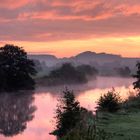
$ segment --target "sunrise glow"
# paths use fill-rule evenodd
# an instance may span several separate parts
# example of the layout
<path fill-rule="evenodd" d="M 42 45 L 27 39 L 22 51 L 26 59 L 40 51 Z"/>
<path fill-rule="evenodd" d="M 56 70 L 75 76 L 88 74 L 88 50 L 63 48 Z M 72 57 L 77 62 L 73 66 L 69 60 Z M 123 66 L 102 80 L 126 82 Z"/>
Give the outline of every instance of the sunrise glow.
<path fill-rule="evenodd" d="M 0 3 L 0 30 L 0 37 L 1 39 L 0 44 L 1 46 L 7 43 L 9 43 L 22 46 L 27 52 L 35 54 L 52 54 L 58 57 L 67 57 L 72 56 L 84 51 L 105 52 L 115 54 L 119 54 L 125 57 L 140 57 L 140 0 L 124 0 L 126 1 L 118 0 L 114 0 L 110 1 L 106 0 L 94 0 L 90 1 L 86 0 L 51 0 L 53 1 L 45 0 L 22 0 L 18 1 L 12 0 L 7 0 Z"/>

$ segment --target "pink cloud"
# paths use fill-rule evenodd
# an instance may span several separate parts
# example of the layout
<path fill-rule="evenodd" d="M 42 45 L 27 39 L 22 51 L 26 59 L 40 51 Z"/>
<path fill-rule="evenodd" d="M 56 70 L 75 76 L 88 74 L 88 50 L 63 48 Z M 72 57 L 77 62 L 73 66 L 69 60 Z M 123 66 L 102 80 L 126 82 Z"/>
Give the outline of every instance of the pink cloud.
<path fill-rule="evenodd" d="M 55 40 L 72 39 L 97 36 L 110 36 L 115 35 L 119 36 L 130 35 L 139 35 L 140 33 L 139 27 L 140 21 L 139 19 L 140 15 L 140 0 L 127 0 L 127 3 L 121 0 L 113 0 L 109 1 L 103 0 L 96 0 L 92 1 L 82 0 L 51 0 L 53 1 L 45 0 L 30 0 L 32 1 L 24 0 L 17 1 L 11 0 L 7 0 L 0 4 L 0 35 L 1 39 L 6 40 L 17 40 L 32 41 L 36 40 L 41 41 Z"/>
<path fill-rule="evenodd" d="M 29 0 L 17 0 L 19 1 L 11 0 L 5 0 L 1 2 L 0 3 L 0 8 L 14 9 L 17 8 L 21 7 L 27 4 L 28 2 L 29 4 Z"/>

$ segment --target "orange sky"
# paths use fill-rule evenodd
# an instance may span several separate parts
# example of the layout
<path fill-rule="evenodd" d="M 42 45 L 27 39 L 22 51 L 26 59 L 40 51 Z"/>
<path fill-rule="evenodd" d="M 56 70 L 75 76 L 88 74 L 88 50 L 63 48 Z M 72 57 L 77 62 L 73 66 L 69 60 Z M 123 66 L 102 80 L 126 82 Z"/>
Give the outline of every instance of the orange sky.
<path fill-rule="evenodd" d="M 58 57 L 66 57 L 71 56 L 84 51 L 107 52 L 107 53 L 120 54 L 126 57 L 140 57 L 140 0 L 74 0 L 22 0 L 18 1 L 14 0 L 4 0 L 0 5 L 0 45 L 2 46 L 6 43 L 10 43 L 24 47 L 27 52 L 32 53 L 47 53 L 56 55 Z"/>

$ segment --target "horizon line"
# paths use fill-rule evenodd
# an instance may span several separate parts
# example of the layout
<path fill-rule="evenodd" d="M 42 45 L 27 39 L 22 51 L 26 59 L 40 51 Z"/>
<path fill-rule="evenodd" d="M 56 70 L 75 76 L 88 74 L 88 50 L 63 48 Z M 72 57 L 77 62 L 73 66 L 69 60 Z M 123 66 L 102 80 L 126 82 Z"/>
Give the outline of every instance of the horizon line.
<path fill-rule="evenodd" d="M 133 57 L 122 56 L 121 54 L 117 54 L 104 52 L 100 52 L 98 53 L 94 51 L 82 51 L 80 52 L 75 55 L 74 55 L 67 57 L 68 56 L 64 57 L 59 57 L 54 54 L 45 52 L 46 53 L 42 52 L 27 52 L 28 55 L 50 55 L 60 59 L 63 58 L 69 58 L 74 57 L 78 55 L 86 52 L 90 52 L 98 54 L 104 54 L 102 53 L 109 55 L 114 55 L 118 56 L 122 58 L 133 58 L 140 59 L 140 55 L 139 57 L 135 57 L 131 56 Z"/>

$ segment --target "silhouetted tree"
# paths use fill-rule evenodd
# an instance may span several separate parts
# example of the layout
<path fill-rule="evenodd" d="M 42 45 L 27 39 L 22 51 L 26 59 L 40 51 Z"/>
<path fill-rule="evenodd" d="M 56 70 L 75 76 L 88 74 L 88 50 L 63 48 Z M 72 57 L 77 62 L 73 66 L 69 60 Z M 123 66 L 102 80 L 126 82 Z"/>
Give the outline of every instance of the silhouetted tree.
<path fill-rule="evenodd" d="M 27 58 L 27 53 L 21 48 L 17 46 L 7 44 L 3 47 L 0 48 L 0 79 L 1 77 L 0 86 L 0 90 L 9 91 L 23 89 L 33 89 L 35 84 L 34 80 L 33 80 L 32 76 L 36 74 L 35 66 L 33 61 Z"/>
<path fill-rule="evenodd" d="M 108 91 L 108 93 L 101 96 L 98 101 L 97 104 L 98 104 L 97 109 L 101 111 L 115 112 L 119 110 L 120 108 L 120 101 L 121 101 L 119 96 L 117 94 L 114 89 L 112 91 Z"/>
<path fill-rule="evenodd" d="M 55 134 L 60 137 L 61 137 L 67 134 L 67 132 L 74 128 L 76 125 L 80 120 L 80 106 L 78 100 L 77 102 L 73 93 L 73 91 L 70 91 L 66 89 L 67 90 L 63 92 L 64 94 L 64 96 L 58 101 L 60 102 L 57 107 L 56 114 L 56 127 Z"/>
<path fill-rule="evenodd" d="M 127 66 L 123 68 L 115 68 L 116 71 L 118 75 L 122 76 L 123 77 L 129 77 L 131 75 L 131 71 L 129 67 Z"/>
<path fill-rule="evenodd" d="M 136 89 L 140 90 L 140 63 L 139 61 L 136 65 L 137 69 L 138 69 L 136 73 L 133 77 L 137 79 L 137 81 L 133 83 L 134 87 L 134 89 Z"/>
<path fill-rule="evenodd" d="M 79 65 L 77 68 L 77 70 L 83 74 L 83 75 L 88 76 L 96 76 L 98 74 L 98 70 L 97 70 L 93 67 L 89 65 L 86 65 L 82 64 L 84 65 Z"/>
<path fill-rule="evenodd" d="M 46 79 L 47 79 L 48 86 L 49 85 L 65 84 L 82 83 L 86 83 L 87 81 L 86 76 L 81 72 L 76 69 L 72 64 L 68 63 L 64 63 L 61 67 L 51 71 L 49 75 L 43 78 Z"/>
<path fill-rule="evenodd" d="M 24 94 L 26 93 L 19 94 L 21 93 L 13 93 L 9 94 L 7 93 L 3 93 L 5 94 L 0 94 L 0 134 L 3 134 L 5 136 L 13 136 L 18 134 L 22 132 L 26 129 L 27 122 L 31 121 L 34 117 L 34 115 L 33 113 L 35 112 L 36 108 L 32 103 L 34 101 L 34 97 L 30 93 Z M 18 94 L 20 95 L 17 95 Z"/>

